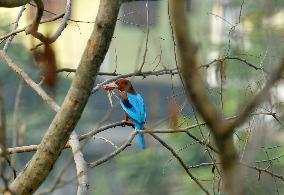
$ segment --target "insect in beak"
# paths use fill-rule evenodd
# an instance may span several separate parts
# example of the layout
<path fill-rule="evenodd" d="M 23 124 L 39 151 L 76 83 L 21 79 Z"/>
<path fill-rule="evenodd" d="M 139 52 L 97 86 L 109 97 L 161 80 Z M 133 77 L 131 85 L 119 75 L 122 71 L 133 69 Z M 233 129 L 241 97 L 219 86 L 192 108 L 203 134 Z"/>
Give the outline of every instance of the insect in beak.
<path fill-rule="evenodd" d="M 109 91 L 119 88 L 118 87 L 115 83 L 114 83 L 109 83 L 111 84 L 103 85 L 102 88 Z"/>

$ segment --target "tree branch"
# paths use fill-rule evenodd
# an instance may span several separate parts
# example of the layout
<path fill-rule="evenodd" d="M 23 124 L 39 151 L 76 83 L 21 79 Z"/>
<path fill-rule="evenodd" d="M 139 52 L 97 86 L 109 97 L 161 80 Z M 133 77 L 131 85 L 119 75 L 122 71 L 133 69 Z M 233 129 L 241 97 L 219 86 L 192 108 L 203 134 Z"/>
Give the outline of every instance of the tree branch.
<path fill-rule="evenodd" d="M 268 98 L 269 91 L 272 86 L 282 77 L 282 73 L 284 72 L 284 60 L 283 58 L 281 62 L 278 66 L 273 72 L 269 78 L 267 79 L 269 79 L 261 91 L 250 101 L 240 113 L 236 119 L 227 123 L 226 131 L 227 135 L 229 132 L 230 134 L 232 130 L 241 124 L 247 119 L 251 112 L 253 112 L 259 104 Z"/>
<path fill-rule="evenodd" d="M 199 74 L 198 69 L 196 55 L 196 48 L 191 38 L 190 33 L 187 26 L 188 22 L 186 18 L 185 9 L 184 5 L 185 1 L 179 1 L 171 0 L 173 16 L 175 33 L 180 57 L 180 62 L 182 69 L 182 73 L 186 90 L 190 99 L 189 101 L 193 103 L 199 113 L 207 124 L 209 128 L 213 133 L 220 154 L 224 176 L 225 189 L 228 194 L 234 195 L 238 195 L 242 194 L 239 179 L 238 171 L 239 167 L 237 161 L 238 163 L 238 155 L 234 146 L 233 138 L 232 134 L 225 137 L 223 137 L 225 131 L 226 131 L 222 117 L 208 97 L 206 93 L 205 87 Z"/>
<path fill-rule="evenodd" d="M 91 137 L 106 130 L 120 126 L 125 127 L 123 126 L 128 126 L 134 128 L 134 124 L 130 123 L 120 122 L 114 122 L 116 123 L 109 124 L 101 127 L 97 129 L 92 130 L 80 136 L 79 137 L 79 141 L 81 141 Z M 184 128 L 174 129 L 165 129 L 161 130 L 157 129 L 152 129 L 139 131 L 139 134 L 156 133 L 164 134 L 183 133 L 189 133 L 188 130 L 198 127 L 206 125 L 206 123 L 201 123 L 193 125 Z M 38 149 L 38 145 L 30 145 L 28 146 L 23 146 L 11 148 L 7 148 L 7 154 L 22 153 L 29 152 L 33 152 L 37 150 Z M 219 151 L 203 141 L 199 139 L 191 134 L 189 136 L 200 144 L 205 145 L 213 151 L 217 153 L 219 153 Z M 265 113 L 253 113 L 250 115 L 273 115 L 276 113 L 269 113 L 263 112 Z M 239 116 L 233 116 L 231 117 L 226 118 L 226 120 L 232 120 Z M 65 148 L 69 148 L 70 146 L 71 145 L 67 144 L 66 143 Z"/>
<path fill-rule="evenodd" d="M 87 168 L 86 163 L 80 150 L 79 141 L 78 139 L 77 141 L 77 135 L 75 131 L 71 134 L 69 142 L 72 149 L 73 154 L 76 166 L 77 172 L 80 173 L 78 177 L 78 181 L 79 185 L 77 194 L 80 195 L 84 193 L 82 192 L 87 192 L 87 186 L 88 181 L 87 174 Z M 55 112 L 59 112 L 60 108 L 53 99 L 46 94 L 44 90 L 31 79 L 23 70 L 19 68 L 16 64 L 12 63 L 8 56 L 3 52 L 0 51 L 0 55 L 11 68 L 20 75 L 20 77 L 38 94 Z M 29 150 L 38 150 L 38 147 L 30 146 Z M 23 150 L 27 150 L 24 146 Z"/>
<path fill-rule="evenodd" d="M 99 72 L 98 75 L 103 76 L 120 76 L 120 78 L 126 78 L 134 76 L 146 77 L 151 76 L 169 75 L 173 75 L 178 74 L 177 69 L 175 68 L 171 69 L 166 69 L 155 71 L 151 71 L 137 72 L 125 74 L 121 74 L 114 72 Z M 59 73 L 64 72 L 71 73 L 75 73 L 76 71 L 76 69 L 70 68 L 60 68 L 55 72 Z M 110 82 L 109 80 L 108 82 Z"/>
<path fill-rule="evenodd" d="M 69 19 L 71 15 L 72 1 L 73 0 L 67 0 L 66 5 L 65 11 L 62 21 L 59 26 L 55 33 L 50 37 L 51 38 L 41 40 L 40 38 L 40 40 L 43 42 L 37 45 L 32 49 L 35 49 L 40 46 L 44 44 L 44 43 L 49 44 L 50 44 L 56 41 L 66 27 L 67 26 L 67 22 Z M 38 38 L 37 36 L 36 38 Z"/>
<path fill-rule="evenodd" d="M 18 27 L 19 22 L 22 15 L 26 8 L 25 9 L 25 5 L 23 5 L 20 10 L 17 16 L 16 21 L 13 28 L 12 32 L 16 30 Z M 11 36 L 6 42 L 3 49 L 4 52 L 7 52 L 7 50 L 11 43 L 14 37 L 15 36 Z"/>
<path fill-rule="evenodd" d="M 117 122 L 112 124 L 106 125 L 98 129 L 96 129 L 80 136 L 78 137 L 79 141 L 81 141 L 91 137 L 95 135 L 108 129 L 114 128 L 118 126 L 132 126 L 130 127 L 134 128 L 134 125 L 131 123 Z M 7 148 L 7 154 L 23 153 L 28 152 L 33 152 L 38 150 L 39 146 L 40 145 L 30 145 L 28 146 L 24 146 L 9 148 Z M 64 148 L 70 148 L 70 145 L 67 143 Z"/>
<path fill-rule="evenodd" d="M 186 165 L 179 155 L 174 151 L 174 149 L 167 144 L 161 139 L 159 137 L 152 133 L 149 134 L 155 139 L 169 151 L 172 153 L 172 154 L 178 161 L 181 165 L 192 180 L 205 192 L 205 194 L 209 195 L 210 194 L 204 187 L 197 178 L 192 175 L 192 173 L 191 173 Z"/>
<path fill-rule="evenodd" d="M 92 167 L 92 168 L 104 163 L 105 162 L 111 159 L 123 151 L 129 146 L 131 145 L 131 143 L 135 137 L 138 133 L 137 132 L 139 131 L 133 131 L 129 136 L 126 142 L 117 149 L 108 155 L 103 157 L 100 159 L 91 163 L 89 163 L 89 166 Z"/>
<path fill-rule="evenodd" d="M 87 165 L 86 161 L 85 161 L 82 153 L 80 150 L 80 145 L 77 134 L 73 131 L 70 137 L 69 141 L 72 151 L 74 158 L 74 159 L 76 166 L 78 180 L 78 184 L 77 195 L 86 195 L 88 194 L 88 190 L 89 184 L 87 172 Z"/>
<path fill-rule="evenodd" d="M 5 7 L 9 8 L 18 7 L 22 6 L 28 3 L 29 2 L 31 1 L 29 0 L 0 0 L 0 7 Z"/>
<path fill-rule="evenodd" d="M 56 115 L 42 141 L 36 153 L 33 157 L 25 170 L 15 179 L 11 185 L 11 189 L 17 194 L 31 194 L 38 188 L 48 175 L 53 165 L 67 142 L 69 137 L 77 123 L 86 104 L 95 80 L 96 75 L 108 49 L 114 30 L 119 9 L 121 3 L 120 1 L 106 0 L 100 2 L 99 10 L 94 28 L 84 52 L 75 76 L 72 82 L 71 86 L 60 110 Z"/>
<path fill-rule="evenodd" d="M 14 63 L 12 61 L 9 57 L 4 51 L 0 50 L 0 57 L 4 62 L 6 64 L 21 77 L 24 81 L 29 86 L 45 101 L 54 111 L 58 111 L 59 110 L 59 106 L 55 103 L 53 99 L 48 96 L 45 91 L 28 76 L 21 68 Z"/>
<path fill-rule="evenodd" d="M 30 27 L 28 26 L 21 28 L 17 30 L 11 32 L 7 34 L 0 37 L 0 40 L 2 40 L 6 39 L 11 36 L 13 36 L 19 33 L 26 31 L 27 27 L 28 28 Z M 64 16 L 64 12 L 63 14 L 60 14 L 50 18 L 44 19 L 41 20 L 40 23 L 41 24 L 55 21 L 63 17 Z"/>
<path fill-rule="evenodd" d="M 262 68 L 255 65 L 251 63 L 245 59 L 235 56 L 225 56 L 225 57 L 217 59 L 215 59 L 210 62 L 206 64 L 201 65 L 199 66 L 200 68 L 203 67 L 207 68 L 211 65 L 217 62 L 222 62 L 226 60 L 234 60 L 239 61 L 256 70 L 262 70 Z"/>
<path fill-rule="evenodd" d="M 41 38 L 42 40 L 43 35 L 37 32 L 38 30 L 38 26 L 39 28 L 40 21 L 43 15 L 44 8 L 44 4 L 43 4 L 42 0 L 35 0 L 36 6 L 37 4 L 37 8 L 36 17 L 34 19 L 33 23 L 25 30 L 26 34 L 31 34 L 35 37 L 39 39 Z"/>
<path fill-rule="evenodd" d="M 0 147 L 2 152 L 0 157 L 2 158 L 2 157 L 6 158 L 6 153 L 7 155 L 6 148 L 6 116 L 5 105 L 3 93 L 3 86 L 1 81 L 0 84 Z M 0 170 L 3 171 L 2 163 L 0 163 L 1 165 Z M 0 159 L 1 162 L 3 160 L 1 159 Z"/>
<path fill-rule="evenodd" d="M 146 77 L 152 75 L 156 76 L 169 74 L 171 75 L 178 74 L 178 72 L 176 68 L 172 68 L 174 69 L 167 69 L 155 71 L 153 71 L 137 72 L 131 73 L 120 75 L 118 75 L 109 79 L 108 79 L 103 82 L 99 84 L 97 84 L 97 86 L 93 88 L 92 93 L 92 94 L 99 90 L 101 86 L 105 85 L 112 82 L 122 78 L 128 78 L 133 76 L 137 76 Z"/>

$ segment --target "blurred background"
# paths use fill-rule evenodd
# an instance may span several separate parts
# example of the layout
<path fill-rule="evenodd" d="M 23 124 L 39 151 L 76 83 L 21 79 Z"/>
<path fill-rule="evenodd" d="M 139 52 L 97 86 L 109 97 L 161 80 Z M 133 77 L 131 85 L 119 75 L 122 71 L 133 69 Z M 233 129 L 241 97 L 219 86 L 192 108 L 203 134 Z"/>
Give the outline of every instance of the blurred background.
<path fill-rule="evenodd" d="M 189 27 L 197 46 L 201 72 L 208 85 L 208 93 L 217 107 L 223 110 L 227 118 L 236 115 L 241 107 L 262 87 L 268 77 L 263 71 L 257 70 L 238 60 L 231 59 L 221 63 L 209 64 L 212 60 L 228 56 L 240 58 L 258 67 L 263 67 L 266 72 L 270 72 L 283 57 L 284 25 L 284 2 L 280 0 L 201 0 L 187 0 L 188 17 L 191 23 Z M 195 194 L 204 194 L 189 177 L 169 152 L 146 134 L 147 149 L 142 151 L 134 144 L 115 158 L 93 169 L 89 169 L 90 187 L 90 194 L 112 195 Z M 235 139 L 236 144 L 244 161 L 284 176 L 284 148 L 283 117 L 284 85 L 280 81 L 270 92 L 270 99 L 261 106 L 257 112 L 275 112 L 276 116 L 268 115 L 256 115 L 244 125 L 237 129 Z M 8 147 L 38 144 L 47 129 L 55 114 L 32 90 L 21 81 L 17 75 L 0 61 L 0 80 L 3 87 L 7 118 Z M 186 127 L 203 121 L 197 117 L 187 99 L 178 75 L 132 77 L 134 88 L 144 97 L 148 114 L 148 127 L 167 128 Z M 101 68 L 102 72 L 130 73 L 135 71 L 142 62 L 145 46 L 147 28 L 146 1 L 123 4 L 121 9 L 112 43 Z M 75 0 L 72 6 L 72 19 L 57 41 L 50 46 L 54 54 L 54 62 L 51 66 L 58 68 L 76 68 L 93 27 L 100 0 Z M 149 38 L 144 71 L 176 68 L 175 45 L 169 20 L 168 0 L 149 1 Z M 39 42 L 23 32 L 16 36 L 8 52 L 9 56 L 37 82 L 41 81 L 46 60 L 39 57 L 45 55 L 43 47 L 30 51 Z M 162 134 L 161 138 L 171 145 L 189 166 L 212 162 L 205 148 L 185 134 Z M 79 135 L 96 128 L 96 126 L 109 111 L 110 107 L 106 92 L 100 90 L 91 96 L 76 130 Z M 248 194 L 284 194 L 284 184 L 282 180 L 251 169 L 246 170 L 245 187 Z M 59 73 L 53 84 L 44 87 L 55 99 L 57 103 L 62 103 L 70 85 L 74 73 Z M 114 150 L 113 146 L 100 139 L 92 139 L 84 146 L 83 152 L 87 161 L 91 162 L 100 158 Z M 210 165 L 191 169 L 192 172 L 212 194 L 218 191 L 219 181 L 216 171 Z M 20 8 L 6 9 L 0 8 L 0 35 L 10 32 Z M 124 143 L 132 129 L 128 127 L 118 127 L 97 135 L 113 141 L 117 145 Z M 42 185 L 41 189 L 50 186 L 68 159 L 72 158 L 72 153 L 67 149 L 61 155 L 47 181 Z M 48 18 L 64 12 L 66 2 L 62 0 L 45 0 L 45 17 Z M 13 157 L 18 173 L 34 154 L 32 153 L 22 153 Z M 20 21 L 19 29 L 31 23 L 35 10 L 32 5 L 27 5 L 23 16 Z M 53 194 L 75 194 L 77 186 L 75 181 L 53 192 Z M 123 117 L 121 108 L 117 106 L 104 124 L 120 121 Z M 52 35 L 60 21 L 40 25 L 40 31 L 48 35 Z M 203 134 L 210 137 L 207 127 L 203 126 L 189 131 L 201 139 Z M 71 165 L 62 178 L 68 180 L 76 175 L 74 165 Z M 98 75 L 96 83 L 99 83 L 111 77 Z M 220 87 L 223 91 L 223 104 L 220 98 Z M 172 115 L 178 109 L 177 116 Z M 0 45 L 2 49 L 5 42 Z"/>

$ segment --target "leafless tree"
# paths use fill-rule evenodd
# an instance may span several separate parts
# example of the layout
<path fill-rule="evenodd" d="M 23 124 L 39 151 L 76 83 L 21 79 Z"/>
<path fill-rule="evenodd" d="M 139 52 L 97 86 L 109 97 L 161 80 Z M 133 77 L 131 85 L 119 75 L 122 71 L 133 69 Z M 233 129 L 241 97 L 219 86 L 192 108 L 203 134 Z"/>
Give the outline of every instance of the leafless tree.
<path fill-rule="evenodd" d="M 12 167 L 7 156 L 18 153 L 35 152 L 33 157 L 10 184 L 1 171 L 0 175 L 5 184 L 4 192 L 15 194 L 31 194 L 35 192 L 48 176 L 61 152 L 66 148 L 71 148 L 76 166 L 77 175 L 69 181 L 78 180 L 78 195 L 87 194 L 89 185 L 87 176 L 88 168 L 92 168 L 104 163 L 118 155 L 131 145 L 132 141 L 137 134 L 148 134 L 165 148 L 179 163 L 191 180 L 193 180 L 205 194 L 210 194 L 211 190 L 208 190 L 201 181 L 190 170 L 206 166 L 213 166 L 224 186 L 224 191 L 229 194 L 236 195 L 244 194 L 242 178 L 244 169 L 251 169 L 260 174 L 264 173 L 284 182 L 284 177 L 268 169 L 242 161 L 242 157 L 236 147 L 234 141 L 234 134 L 237 128 L 244 124 L 255 116 L 261 115 L 272 116 L 277 120 L 277 113 L 258 111 L 259 106 L 268 98 L 270 89 L 283 77 L 284 61 L 282 60 L 274 71 L 267 73 L 270 77 L 262 88 L 240 111 L 236 116 L 225 117 L 224 113 L 217 108 L 207 94 L 206 85 L 200 73 L 201 70 L 217 63 L 221 64 L 229 60 L 235 60 L 257 71 L 266 71 L 262 68 L 238 56 L 225 55 L 206 64 L 200 65 L 197 59 L 198 50 L 191 36 L 190 25 L 185 12 L 185 0 L 170 0 L 168 14 L 174 46 L 174 55 L 176 67 L 171 69 L 167 68 L 158 70 L 144 71 L 148 49 L 149 35 L 149 17 L 148 0 L 145 2 L 147 9 L 147 23 L 145 29 L 146 38 L 141 63 L 135 73 L 121 74 L 115 72 L 98 72 L 111 43 L 117 21 L 124 21 L 118 17 L 120 8 L 123 3 L 136 0 L 101 0 L 98 13 L 95 21 L 93 29 L 77 69 L 62 68 L 57 70 L 54 74 L 65 72 L 75 73 L 70 87 L 62 105 L 58 105 L 44 90 L 41 85 L 37 83 L 18 65 L 8 56 L 7 51 L 12 42 L 14 36 L 22 32 L 29 34 L 40 41 L 40 45 L 35 45 L 35 49 L 43 45 L 48 45 L 56 41 L 66 27 L 68 21 L 77 21 L 71 18 L 72 0 L 66 0 L 65 12 L 46 19 L 41 19 L 45 10 L 42 0 L 34 0 L 35 5 L 30 0 L 0 0 L 0 7 L 21 7 L 12 32 L 1 36 L 0 41 L 5 42 L 5 46 L 0 52 L 0 59 L 26 83 L 56 114 L 39 145 L 34 145 L 6 148 L 5 137 L 5 113 L 0 88 L 1 127 L 0 125 L 1 165 L 8 163 Z M 78 136 L 74 130 L 90 96 L 98 91 L 100 87 L 121 78 L 157 76 L 174 75 L 180 76 L 190 104 L 194 111 L 196 124 L 183 128 L 175 127 L 171 129 L 158 129 L 154 126 L 142 131 L 133 131 L 121 146 L 116 146 L 112 141 L 96 135 L 114 127 L 127 125 L 133 128 L 133 124 L 119 122 L 103 126 L 99 123 L 96 128 L 83 135 Z M 188 166 L 176 150 L 157 135 L 162 134 L 172 134 L 175 133 L 182 133 L 188 136 L 206 150 L 212 162 Z M 114 147 L 114 151 L 104 157 L 93 162 L 86 163 L 81 148 L 80 141 L 87 140 L 92 138 L 101 139 L 110 144 Z M 18 23 L 27 4 L 31 4 L 37 8 L 36 15 L 31 25 L 18 30 Z M 51 37 L 46 36 L 38 30 L 39 24 L 52 22 L 62 18 L 60 25 Z M 72 160 L 71 158 L 51 187 L 38 193 L 40 194 L 51 193 L 56 189 L 68 184 L 68 182 L 62 182 L 61 178 Z M 194 129 L 199 129 L 203 126 L 207 126 L 214 139 L 213 143 L 203 134 L 201 139 L 193 135 L 189 130 Z M 94 86 L 97 75 L 111 76 L 111 78 Z M 281 156 L 261 161 L 262 162 L 271 162 L 283 157 Z M 244 1 L 242 1 L 240 13 L 240 18 Z M 203 121 L 199 121 L 197 116 L 201 117 Z M 223 92 L 221 86 L 221 102 Z M 237 27 L 231 27 L 233 31 Z"/>

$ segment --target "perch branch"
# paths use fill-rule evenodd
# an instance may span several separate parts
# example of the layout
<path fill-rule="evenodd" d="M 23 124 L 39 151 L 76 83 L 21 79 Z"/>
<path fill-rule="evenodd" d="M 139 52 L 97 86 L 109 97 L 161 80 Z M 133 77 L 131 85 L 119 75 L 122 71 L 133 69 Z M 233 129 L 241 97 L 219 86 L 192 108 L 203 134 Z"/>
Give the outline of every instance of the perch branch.
<path fill-rule="evenodd" d="M 97 86 L 93 88 L 92 93 L 94 93 L 100 89 L 100 87 L 104 85 L 112 82 L 117 80 L 117 79 L 133 77 L 133 76 L 137 76 L 146 77 L 152 75 L 158 76 L 163 75 L 169 74 L 171 75 L 178 74 L 178 72 L 176 68 L 172 68 L 174 69 L 169 69 L 154 71 L 136 72 L 127 74 L 119 75 L 116 76 L 106 80 L 103 82 L 99 84 L 97 84 Z"/>

